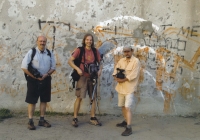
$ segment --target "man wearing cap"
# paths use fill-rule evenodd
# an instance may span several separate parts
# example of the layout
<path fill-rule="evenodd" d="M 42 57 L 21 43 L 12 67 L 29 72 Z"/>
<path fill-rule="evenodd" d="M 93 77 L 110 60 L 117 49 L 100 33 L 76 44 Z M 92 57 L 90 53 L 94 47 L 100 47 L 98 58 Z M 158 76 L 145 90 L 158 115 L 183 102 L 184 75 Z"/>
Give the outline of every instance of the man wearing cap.
<path fill-rule="evenodd" d="M 122 108 L 122 113 L 124 117 L 124 121 L 121 123 L 119 123 L 115 126 L 120 127 L 124 127 L 126 128 L 124 132 L 120 135 L 124 136 L 128 136 L 132 134 L 131 121 L 132 117 L 131 106 L 133 103 L 134 96 L 134 92 L 137 90 L 138 80 L 139 80 L 140 64 L 139 60 L 135 57 L 133 55 L 133 50 L 131 46 L 125 46 L 127 47 L 123 47 L 123 51 L 124 57 L 119 60 L 114 69 L 113 75 L 114 77 L 114 79 L 117 83 L 116 90 L 118 93 L 118 106 Z M 124 69 L 124 77 L 120 75 L 118 71 L 119 69 L 123 71 Z"/>

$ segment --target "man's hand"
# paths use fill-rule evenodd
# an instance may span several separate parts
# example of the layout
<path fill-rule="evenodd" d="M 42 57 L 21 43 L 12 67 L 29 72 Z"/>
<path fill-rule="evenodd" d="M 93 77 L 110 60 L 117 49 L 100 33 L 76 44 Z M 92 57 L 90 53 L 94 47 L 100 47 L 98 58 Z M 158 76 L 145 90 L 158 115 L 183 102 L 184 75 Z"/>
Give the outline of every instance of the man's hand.
<path fill-rule="evenodd" d="M 102 70 L 99 70 L 97 74 L 98 74 L 98 77 L 102 76 L 101 75 Z"/>
<path fill-rule="evenodd" d="M 122 83 L 126 81 L 128 81 L 128 79 L 126 78 L 122 79 L 118 78 L 117 79 L 115 75 L 114 78 L 114 80 L 118 82 L 118 83 Z"/>
<path fill-rule="evenodd" d="M 83 74 L 83 73 L 81 69 L 79 68 L 78 67 L 77 72 L 81 77 Z"/>
<path fill-rule="evenodd" d="M 47 76 L 48 78 L 48 73 L 46 74 L 44 74 L 41 79 L 44 80 Z M 38 79 L 39 81 L 39 78 Z"/>
<path fill-rule="evenodd" d="M 44 79 L 42 78 L 36 78 L 37 80 L 42 81 Z"/>

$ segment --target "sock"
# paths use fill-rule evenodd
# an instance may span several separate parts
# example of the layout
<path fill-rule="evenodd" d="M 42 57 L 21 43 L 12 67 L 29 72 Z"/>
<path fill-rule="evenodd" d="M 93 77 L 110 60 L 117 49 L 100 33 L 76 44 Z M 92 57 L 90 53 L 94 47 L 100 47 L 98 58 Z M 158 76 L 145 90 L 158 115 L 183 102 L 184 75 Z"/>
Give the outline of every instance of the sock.
<path fill-rule="evenodd" d="M 44 121 L 44 117 L 40 117 L 40 121 Z"/>
<path fill-rule="evenodd" d="M 94 120 L 95 117 L 91 117 L 91 120 Z"/>
<path fill-rule="evenodd" d="M 33 120 L 32 118 L 29 118 L 29 121 L 30 123 L 34 121 Z"/>
<path fill-rule="evenodd" d="M 127 129 L 128 127 L 130 130 L 131 126 L 132 125 L 127 125 Z"/>

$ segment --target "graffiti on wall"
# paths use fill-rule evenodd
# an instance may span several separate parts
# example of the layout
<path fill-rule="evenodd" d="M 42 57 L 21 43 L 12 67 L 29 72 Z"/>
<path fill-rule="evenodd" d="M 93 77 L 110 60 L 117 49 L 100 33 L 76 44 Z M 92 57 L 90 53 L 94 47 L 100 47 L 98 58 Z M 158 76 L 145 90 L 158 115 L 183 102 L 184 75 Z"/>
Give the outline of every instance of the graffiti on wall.
<path fill-rule="evenodd" d="M 198 81 L 199 77 L 195 73 L 199 72 L 199 60 L 200 50 L 198 38 L 199 38 L 199 34 L 198 30 L 200 26 L 184 27 L 177 28 L 172 26 L 172 24 L 164 25 L 160 25 L 160 30 L 156 32 L 149 33 L 147 32 L 143 32 L 145 38 L 141 39 L 135 39 L 133 36 L 133 29 L 126 29 L 121 26 L 111 26 L 107 24 L 106 26 L 92 26 L 91 30 L 93 31 L 94 35 L 98 37 L 97 44 L 97 48 L 106 47 L 105 56 L 104 72 L 102 78 L 101 78 L 104 91 L 102 89 L 102 94 L 106 94 L 106 92 L 110 90 L 111 96 L 112 98 L 114 96 L 113 92 L 113 80 L 111 74 L 115 63 L 122 57 L 120 53 L 118 54 L 113 54 L 117 47 L 124 45 L 132 45 L 135 51 L 135 56 L 139 58 L 141 62 L 142 66 L 140 77 L 140 82 L 139 88 L 142 85 L 145 85 L 145 80 L 147 80 L 148 75 L 150 79 L 154 79 L 155 85 L 151 85 L 153 89 L 152 94 L 155 94 L 155 88 L 163 99 L 163 112 L 168 113 L 174 112 L 174 101 L 175 97 L 179 94 L 185 100 L 189 100 L 191 101 L 200 98 L 195 91 L 195 87 L 198 85 Z M 51 43 L 52 49 L 59 47 L 66 43 L 61 41 L 57 43 L 55 41 L 59 41 L 56 37 L 56 32 L 63 33 L 63 38 L 74 35 L 74 36 L 81 32 L 83 33 L 88 32 L 80 28 L 75 27 L 69 23 L 61 22 L 48 21 L 44 21 L 38 20 L 39 29 L 43 31 L 47 36 Z M 196 50 L 190 55 L 194 57 L 188 58 L 186 54 L 187 50 Z M 138 103 L 140 100 L 141 92 L 145 92 L 140 88 L 136 95 L 138 98 Z M 186 73 L 189 71 L 192 76 L 187 76 Z M 56 87 L 64 82 L 58 82 Z M 189 47 L 189 44 L 194 43 L 195 45 Z M 101 39 L 106 36 L 106 41 Z M 60 56 L 56 54 L 58 61 Z M 63 83 L 67 86 L 67 80 Z M 63 91 L 67 89 L 56 89 Z M 60 75 L 60 79 L 62 79 L 63 75 Z"/>
<path fill-rule="evenodd" d="M 197 25 L 189 27 L 175 27 L 171 24 L 161 25 L 158 28 L 153 26 L 154 31 L 150 33 L 147 31 L 143 31 L 144 38 L 140 39 L 134 38 L 133 34 L 135 29 L 137 29 L 138 23 L 134 28 L 130 26 L 133 22 L 130 18 L 125 22 L 116 20 L 110 24 L 106 22 L 102 25 L 95 25 L 90 27 L 84 28 L 84 25 L 74 25 L 69 22 L 63 22 L 38 20 L 38 29 L 46 35 L 48 39 L 48 45 L 49 49 L 53 50 L 57 61 L 57 70 L 53 75 L 52 94 L 57 94 L 62 92 L 67 93 L 69 88 L 69 77 L 71 69 L 67 65 L 67 60 L 70 56 L 72 50 L 80 44 L 84 34 L 89 31 L 94 35 L 97 48 L 103 48 L 104 55 L 104 67 L 103 74 L 101 78 L 101 85 L 105 88 L 101 89 L 102 95 L 106 96 L 114 97 L 114 86 L 111 74 L 117 61 L 122 57 L 120 53 L 116 53 L 116 50 L 121 46 L 128 45 L 132 45 L 134 49 L 134 55 L 140 59 L 142 66 L 140 77 L 140 84 L 138 87 L 138 91 L 136 95 L 139 104 L 140 97 L 150 95 L 150 97 L 159 96 L 163 97 L 163 111 L 166 113 L 170 113 L 174 111 L 174 100 L 177 96 L 181 96 L 185 100 L 192 102 L 193 100 L 200 99 L 200 97 L 197 93 L 197 89 L 199 81 L 200 62 L 199 61 L 200 50 L 199 31 L 200 26 Z M 0 91 L 12 94 L 12 96 L 16 96 L 19 90 L 25 92 L 25 88 L 23 88 L 22 83 L 16 84 L 15 79 L 12 79 L 11 88 L 1 85 Z M 0 44 L 0 59 L 5 59 L 4 54 L 8 54 L 8 46 L 4 44 Z M 17 36 L 18 38 L 24 34 L 31 39 L 32 44 L 34 44 L 32 36 L 28 33 L 21 33 Z M 23 57 L 19 50 L 17 55 L 12 54 L 13 60 L 19 56 Z M 8 70 L 12 71 L 12 68 L 6 68 L 5 64 L 0 69 L 2 71 Z M 21 40 L 21 43 L 16 44 L 18 50 L 20 46 L 25 46 Z M 148 84 L 150 90 L 146 91 L 143 87 Z M 6 58 L 8 63 L 12 63 L 10 58 Z M 186 55 L 188 51 L 191 55 Z M 20 49 L 26 49 L 25 47 Z"/>

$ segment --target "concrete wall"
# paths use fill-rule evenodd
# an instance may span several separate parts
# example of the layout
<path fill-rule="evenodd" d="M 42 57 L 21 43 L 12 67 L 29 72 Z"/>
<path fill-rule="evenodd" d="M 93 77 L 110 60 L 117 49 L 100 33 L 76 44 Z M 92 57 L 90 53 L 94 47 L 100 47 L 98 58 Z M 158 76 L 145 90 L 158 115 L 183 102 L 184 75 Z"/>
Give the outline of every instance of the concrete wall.
<path fill-rule="evenodd" d="M 69 91 L 70 84 L 69 82 L 71 69 L 67 63 L 71 53 L 76 47 L 81 45 L 83 35 L 87 32 L 93 33 L 95 37 L 95 44 L 105 51 L 104 67 L 102 76 L 100 79 L 100 92 L 101 98 L 99 106 L 102 113 L 119 114 L 120 110 L 117 106 L 117 94 L 114 89 L 115 84 L 111 75 L 113 70 L 114 65 L 120 57 L 120 47 L 126 45 L 132 45 L 135 51 L 135 56 L 139 58 L 142 64 L 140 83 L 138 87 L 138 91 L 135 95 L 135 104 L 133 109 L 134 113 L 151 114 L 187 114 L 199 112 L 200 106 L 199 81 L 200 61 L 199 57 L 200 53 L 200 0 L 184 0 L 180 1 L 166 0 L 95 0 L 42 0 L 1 0 L 0 3 L 0 97 L 0 108 L 4 107 L 15 110 L 26 110 L 27 104 L 24 102 L 26 93 L 26 82 L 22 71 L 20 68 L 21 62 L 24 56 L 29 49 L 35 46 L 36 36 L 41 33 L 45 34 L 48 39 L 47 45 L 49 49 L 53 50 L 57 61 L 57 67 L 56 71 L 53 75 L 52 88 L 52 100 L 48 105 L 48 111 L 73 112 L 73 104 L 75 99 L 74 92 Z M 89 103 L 88 98 L 82 102 L 81 112 L 89 113 Z M 144 37 L 139 39 L 133 38 L 134 31 L 139 28 L 143 30 Z M 153 24 L 153 32 L 144 29 L 147 22 L 143 21 L 151 21 Z"/>

